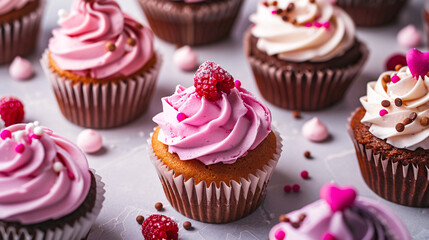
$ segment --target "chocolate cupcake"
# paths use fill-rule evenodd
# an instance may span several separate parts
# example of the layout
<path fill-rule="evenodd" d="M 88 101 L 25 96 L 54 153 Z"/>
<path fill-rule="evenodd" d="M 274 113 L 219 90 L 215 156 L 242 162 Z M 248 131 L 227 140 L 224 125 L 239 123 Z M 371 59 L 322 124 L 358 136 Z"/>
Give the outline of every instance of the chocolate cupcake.
<path fill-rule="evenodd" d="M 215 63 L 207 62 L 200 67 L 195 76 L 195 86 L 187 88 L 178 85 L 175 93 L 171 96 L 162 99 L 163 111 L 154 117 L 154 121 L 159 125 L 149 140 L 151 148 L 151 158 L 156 168 L 168 200 L 175 209 L 187 217 L 203 222 L 216 223 L 224 223 L 234 221 L 244 217 L 256 210 L 262 202 L 265 195 L 268 183 L 280 157 L 281 149 L 281 139 L 277 133 L 271 129 L 271 115 L 268 109 L 251 94 L 241 87 L 237 81 L 234 88 L 233 77 Z"/>
<path fill-rule="evenodd" d="M 168 42 L 180 45 L 203 45 L 212 43 L 228 37 L 241 8 L 244 0 L 138 0 L 150 25 L 156 36 Z"/>
<path fill-rule="evenodd" d="M 300 209 L 284 215 L 280 216 L 280 223 L 272 228 L 269 235 L 269 240 L 313 240 L 317 239 L 330 240 L 340 239 L 357 240 L 411 240 L 411 236 L 406 228 L 399 218 L 389 209 L 379 203 L 367 198 L 357 197 L 357 193 L 355 189 L 351 187 L 340 187 L 333 184 L 325 184 L 322 188 L 320 192 L 321 199 L 305 206 Z"/>
<path fill-rule="evenodd" d="M 42 15 L 45 4 L 45 0 L 4 0 L 0 2 L 0 64 L 11 62 L 16 56 L 25 56 L 31 54 L 36 47 Z"/>
<path fill-rule="evenodd" d="M 148 109 L 162 62 L 161 56 L 154 51 L 153 34 L 149 28 L 145 27 L 123 12 L 117 2 L 112 0 L 96 0 L 90 1 L 74 0 L 71 12 L 63 16 L 59 21 L 61 28 L 53 30 L 53 36 L 50 40 L 49 45 L 41 60 L 42 67 L 52 84 L 57 101 L 62 113 L 67 119 L 75 124 L 89 128 L 110 128 L 124 125 L 140 117 Z"/>
<path fill-rule="evenodd" d="M 412 207 L 429 207 L 429 182 L 428 178 L 429 160 L 429 109 L 428 105 L 429 99 L 429 78 L 425 75 L 429 71 L 423 54 L 414 49 L 408 52 L 407 57 L 408 67 L 403 67 L 398 71 L 385 72 L 381 74 L 377 81 L 368 83 L 367 95 L 360 99 L 363 107 L 356 110 L 352 115 L 349 121 L 349 131 L 355 147 L 362 175 L 368 186 L 381 197 L 393 202 Z"/>
<path fill-rule="evenodd" d="M 369 27 L 378 26 L 390 23 L 396 19 L 404 8 L 408 1 L 409 0 L 336 0 L 336 4 L 345 10 L 352 18 L 357 26 L 364 27 Z"/>
<path fill-rule="evenodd" d="M 36 123 L 13 125 L 4 129 L 0 133 L 0 180 L 1 184 L 0 191 L 0 239 L 26 239 L 30 240 L 43 239 L 53 239 L 72 240 L 85 238 L 100 212 L 104 198 L 104 186 L 100 177 L 89 170 L 86 158 L 82 151 L 69 141 L 53 133 L 48 129 L 41 127 Z"/>
<path fill-rule="evenodd" d="M 258 86 L 264 98 L 275 105 L 286 109 L 311 111 L 324 109 L 342 100 L 347 90 L 362 68 L 368 56 L 366 45 L 358 40 L 355 35 L 355 27 L 351 19 L 343 10 L 330 4 L 328 0 L 308 1 L 295 1 L 282 0 L 278 1 L 264 1 L 258 4 L 257 12 L 249 18 L 254 24 L 248 31 L 245 37 L 245 51 L 254 74 Z"/>

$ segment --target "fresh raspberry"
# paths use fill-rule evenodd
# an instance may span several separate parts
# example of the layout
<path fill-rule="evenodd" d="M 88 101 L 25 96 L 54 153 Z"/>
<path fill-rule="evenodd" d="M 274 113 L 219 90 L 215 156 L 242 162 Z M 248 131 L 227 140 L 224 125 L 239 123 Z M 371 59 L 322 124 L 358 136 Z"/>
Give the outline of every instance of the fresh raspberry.
<path fill-rule="evenodd" d="M 14 97 L 8 96 L 3 96 L 5 97 L 0 97 L 0 115 L 1 119 L 5 122 L 6 127 L 14 124 L 21 123 L 24 119 L 24 107 L 21 101 Z"/>
<path fill-rule="evenodd" d="M 145 240 L 178 240 L 178 231 L 179 231 L 177 223 L 170 218 L 166 216 L 158 214 L 155 214 L 150 216 L 143 222 L 142 227 L 142 232 Z"/>
<path fill-rule="evenodd" d="M 207 99 L 211 101 L 215 101 L 220 99 L 222 95 L 222 92 L 229 94 L 231 89 L 235 87 L 234 78 L 225 70 L 217 64 L 211 61 L 207 61 L 201 65 L 195 74 L 194 79 L 194 85 L 198 94 L 202 97 L 204 96 Z"/>
<path fill-rule="evenodd" d="M 395 66 L 398 65 L 407 66 L 407 64 L 406 57 L 402 54 L 394 54 L 387 59 L 385 68 L 386 68 L 387 71 L 393 71 L 395 70 Z"/>

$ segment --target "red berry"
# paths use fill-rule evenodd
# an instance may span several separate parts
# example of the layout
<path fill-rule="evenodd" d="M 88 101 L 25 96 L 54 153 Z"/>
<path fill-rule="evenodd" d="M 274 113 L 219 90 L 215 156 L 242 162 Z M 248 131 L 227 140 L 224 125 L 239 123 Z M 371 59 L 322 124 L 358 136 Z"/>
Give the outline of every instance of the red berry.
<path fill-rule="evenodd" d="M 397 54 L 390 56 L 386 62 L 386 66 L 385 67 L 387 71 L 395 71 L 395 68 L 398 64 L 403 66 L 407 66 L 407 64 L 406 57 L 402 54 Z"/>
<path fill-rule="evenodd" d="M 143 222 L 142 227 L 142 232 L 145 240 L 159 240 L 163 239 L 170 240 L 178 240 L 178 232 L 179 230 L 176 222 L 175 222 L 170 218 L 166 216 L 158 214 L 155 214 L 150 216 Z"/>
<path fill-rule="evenodd" d="M 14 124 L 21 123 L 24 119 L 24 107 L 21 101 L 14 97 L 8 96 L 4 96 L 6 97 L 0 97 L 0 115 L 1 119 L 5 122 L 6 127 Z"/>
<path fill-rule="evenodd" d="M 225 70 L 217 64 L 211 61 L 207 61 L 201 65 L 195 74 L 194 79 L 194 84 L 196 91 L 200 96 L 205 98 L 211 101 L 215 101 L 220 99 L 222 95 L 222 92 L 229 94 L 231 89 L 235 87 L 234 78 Z"/>

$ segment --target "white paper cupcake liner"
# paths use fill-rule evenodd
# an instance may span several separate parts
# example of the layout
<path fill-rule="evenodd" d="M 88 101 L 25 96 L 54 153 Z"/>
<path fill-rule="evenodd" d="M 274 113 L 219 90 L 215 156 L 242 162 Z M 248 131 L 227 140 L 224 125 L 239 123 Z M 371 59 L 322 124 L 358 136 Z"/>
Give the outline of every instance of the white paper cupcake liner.
<path fill-rule="evenodd" d="M 156 53 L 156 63 L 148 70 L 139 75 L 115 82 L 111 81 L 107 81 L 104 83 L 73 83 L 73 80 L 61 76 L 53 71 L 49 66 L 48 50 L 42 55 L 41 64 L 45 73 L 50 80 L 60 108 L 62 113 L 68 120 L 77 125 L 88 128 L 96 128 L 100 129 L 117 127 L 133 121 L 143 114 L 148 108 L 155 87 L 162 62 L 162 58 L 160 54 Z"/>
<path fill-rule="evenodd" d="M 279 160 L 282 149 L 282 140 L 279 133 L 273 129 L 276 139 L 276 151 L 271 160 L 261 169 L 257 171 L 256 175 L 249 174 L 248 179 L 241 178 L 240 183 L 233 180 L 229 182 L 229 186 L 225 182 L 221 182 L 218 188 L 213 181 L 209 186 L 204 180 L 196 185 L 193 177 L 186 181 L 183 175 L 175 176 L 174 170 L 170 170 L 167 165 L 163 164 L 162 160 L 157 157 L 153 151 L 151 141 L 153 132 L 148 140 L 150 151 L 150 157 L 156 169 L 164 189 L 167 199 L 174 208 L 182 214 L 188 217 L 198 221 L 210 223 L 225 223 L 234 221 L 242 218 L 248 215 L 257 209 L 260 205 L 266 193 L 266 188 L 269 181 Z"/>
<path fill-rule="evenodd" d="M 37 42 L 42 15 L 45 5 L 45 0 L 41 0 L 39 7 L 29 14 L 16 19 L 11 21 L 4 22 L 0 24 L 0 64 L 11 62 L 16 56 L 25 56 L 30 54 L 35 48 Z"/>
<path fill-rule="evenodd" d="M 429 167 L 423 163 L 417 165 L 412 163 L 406 164 L 389 160 L 381 153 L 374 152 L 371 148 L 367 148 L 364 144 L 359 143 L 356 139 L 353 130 L 348 123 L 347 127 L 355 148 L 362 176 L 369 188 L 378 195 L 385 199 L 402 205 L 414 207 L 429 207 Z M 351 114 L 351 116 L 348 120 L 349 123 L 358 110 L 359 108 Z"/>
<path fill-rule="evenodd" d="M 9 240 L 55 240 L 76 240 L 85 239 L 88 234 L 91 227 L 95 221 L 101 210 L 103 203 L 105 199 L 104 195 L 105 193 L 104 184 L 101 180 L 100 176 L 96 174 L 94 170 L 91 170 L 95 176 L 96 184 L 96 196 L 95 203 L 91 211 L 89 211 L 84 215 L 77 219 L 74 224 L 65 224 L 64 226 L 60 227 L 50 230 L 35 230 L 37 231 L 31 230 L 31 233 L 23 226 L 19 229 L 12 227 L 5 228 L 4 226 L 0 225 L 0 239 Z"/>

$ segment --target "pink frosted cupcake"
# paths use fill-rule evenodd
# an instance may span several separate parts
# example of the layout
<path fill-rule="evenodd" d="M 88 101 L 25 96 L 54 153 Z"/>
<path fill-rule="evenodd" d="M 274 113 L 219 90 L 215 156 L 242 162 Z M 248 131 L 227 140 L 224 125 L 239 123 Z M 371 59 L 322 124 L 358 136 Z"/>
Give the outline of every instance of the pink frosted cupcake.
<path fill-rule="evenodd" d="M 327 184 L 320 190 L 321 199 L 302 208 L 302 209 L 280 216 L 281 222 L 272 228 L 269 235 L 269 240 L 313 240 L 317 239 L 330 240 L 411 240 L 409 232 L 400 220 L 391 210 L 372 200 L 364 198 L 356 198 L 357 194 L 355 190 L 347 187 L 341 188 L 333 184 Z"/>
<path fill-rule="evenodd" d="M 37 41 L 41 19 L 45 3 L 45 0 L 2 0 L 0 3 L 0 64 L 11 62 L 16 56 L 22 56 L 29 55 L 35 48 Z"/>
<path fill-rule="evenodd" d="M 104 186 L 99 177 L 89 170 L 87 161 L 85 156 L 79 148 L 67 140 L 54 134 L 50 130 L 41 127 L 36 123 L 14 125 L 0 131 L 0 239 L 57 239 L 68 240 L 85 238 L 101 209 L 104 198 Z"/>
<path fill-rule="evenodd" d="M 41 62 L 46 73 L 51 82 L 62 113 L 69 120 L 78 125 L 91 128 L 108 128 L 120 126 L 136 119 L 148 108 L 155 85 L 161 64 L 161 57 L 155 53 L 153 43 L 153 33 L 149 28 L 145 27 L 123 12 L 117 3 L 112 0 L 95 0 L 91 1 L 75 0 L 70 13 L 63 16 L 59 21 L 61 28 L 55 29 L 47 50 L 43 56 Z"/>

